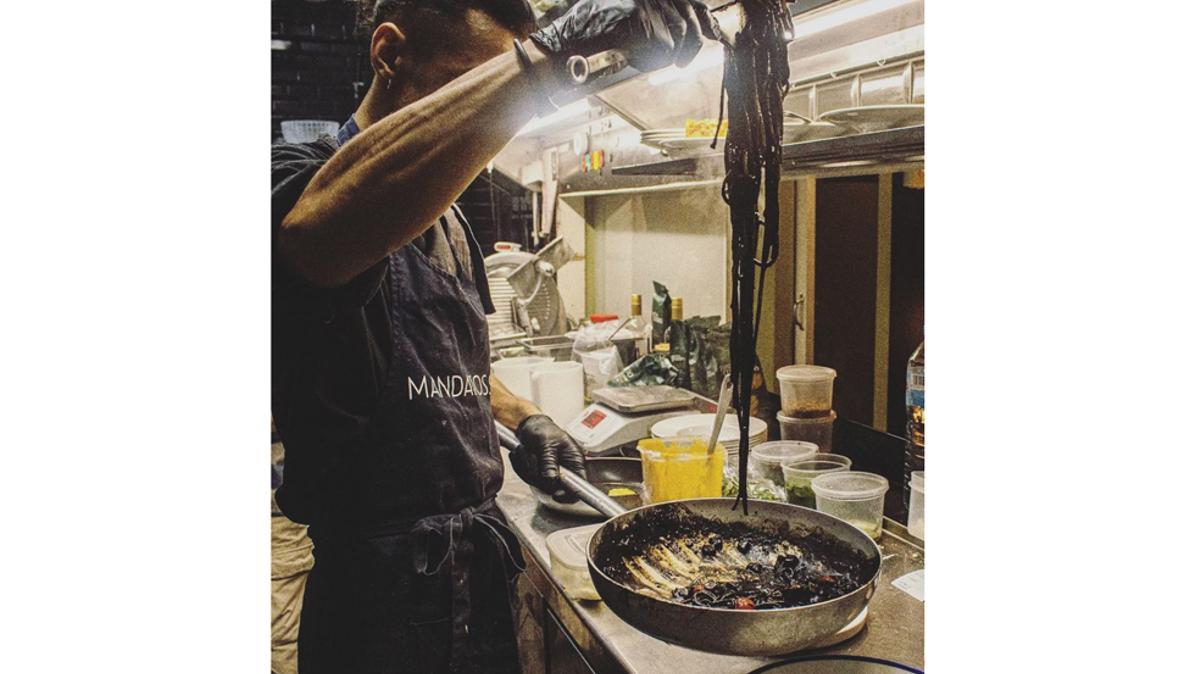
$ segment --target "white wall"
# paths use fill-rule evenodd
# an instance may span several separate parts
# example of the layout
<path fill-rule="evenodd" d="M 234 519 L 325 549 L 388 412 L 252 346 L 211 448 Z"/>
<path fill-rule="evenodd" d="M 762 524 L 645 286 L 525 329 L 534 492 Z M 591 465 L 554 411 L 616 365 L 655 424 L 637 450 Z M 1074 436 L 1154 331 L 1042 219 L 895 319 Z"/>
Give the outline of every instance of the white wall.
<path fill-rule="evenodd" d="M 560 198 L 557 211 L 557 232 L 575 252 L 575 258 L 560 268 L 557 274 L 557 282 L 567 315 L 574 319 L 581 319 L 587 316 L 586 302 L 585 259 L 586 242 L 585 221 L 583 213 L 584 204 L 582 199 L 570 198 Z"/>
<path fill-rule="evenodd" d="M 588 267 L 590 312 L 628 315 L 630 294 L 642 293 L 645 317 L 649 317 L 654 280 L 665 284 L 674 296 L 684 298 L 684 316 L 711 315 L 727 316 L 726 287 L 728 283 L 728 211 L 716 185 L 670 191 L 588 197 L 587 226 L 591 229 L 586 254 Z"/>

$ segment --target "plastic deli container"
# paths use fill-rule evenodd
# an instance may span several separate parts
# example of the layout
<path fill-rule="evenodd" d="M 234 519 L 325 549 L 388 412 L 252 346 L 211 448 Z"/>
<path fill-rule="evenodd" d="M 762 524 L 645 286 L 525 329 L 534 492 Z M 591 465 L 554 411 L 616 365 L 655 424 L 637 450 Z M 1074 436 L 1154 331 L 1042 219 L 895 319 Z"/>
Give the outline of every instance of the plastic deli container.
<path fill-rule="evenodd" d="M 924 527 L 925 523 L 924 508 L 925 492 L 923 471 L 914 471 L 911 476 L 910 485 L 910 495 L 908 507 L 908 514 L 907 527 L 911 535 L 924 540 Z"/>
<path fill-rule="evenodd" d="M 828 473 L 849 471 L 852 461 L 847 457 L 834 454 L 818 453 L 810 459 L 782 464 L 781 469 L 784 476 L 784 485 L 788 502 L 810 508 L 816 508 L 815 496 L 811 484 L 816 477 Z"/>
<path fill-rule="evenodd" d="M 748 460 L 749 475 L 770 480 L 780 486 L 784 486 L 784 478 L 781 468 L 781 464 L 806 460 L 818 453 L 818 445 L 809 442 L 782 440 L 762 443 L 752 448 Z"/>
<path fill-rule="evenodd" d="M 590 538 L 600 525 L 596 524 L 556 531 L 548 535 L 546 539 L 551 565 L 551 574 L 563 586 L 566 596 L 571 599 L 597 601 L 601 599 L 590 577 L 587 560 L 587 548 Z"/>
<path fill-rule="evenodd" d="M 697 438 L 678 438 L 669 440 L 650 438 L 639 441 L 637 446 L 642 462 L 645 502 L 650 503 L 693 498 L 721 496 L 723 473 L 726 454 L 719 447 L 709 455 L 707 448 L 707 441 Z"/>
<path fill-rule="evenodd" d="M 776 375 L 780 391 L 783 416 L 795 418 L 812 418 L 828 416 L 832 410 L 833 387 L 836 371 L 831 368 L 813 365 L 792 365 L 778 369 Z"/>
<path fill-rule="evenodd" d="M 817 477 L 811 482 L 818 511 L 837 517 L 855 526 L 877 541 L 881 536 L 885 494 L 889 488 L 886 478 L 876 474 L 858 471 L 831 472 Z"/>
<path fill-rule="evenodd" d="M 781 440 L 795 440 L 815 443 L 821 452 L 833 452 L 833 428 L 837 415 L 832 410 L 827 416 L 808 418 L 796 418 L 785 416 L 781 410 L 776 416 L 780 426 Z"/>
<path fill-rule="evenodd" d="M 286 143 L 307 143 L 317 141 L 322 135 L 336 136 L 341 124 L 335 121 L 315 120 L 287 120 L 280 123 L 281 134 Z"/>

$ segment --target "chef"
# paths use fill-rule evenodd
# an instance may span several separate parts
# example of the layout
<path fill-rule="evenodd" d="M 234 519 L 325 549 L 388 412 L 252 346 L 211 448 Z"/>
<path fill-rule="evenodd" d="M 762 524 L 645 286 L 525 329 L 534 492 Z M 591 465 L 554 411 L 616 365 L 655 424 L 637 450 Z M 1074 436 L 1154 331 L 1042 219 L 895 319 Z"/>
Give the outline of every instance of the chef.
<path fill-rule="evenodd" d="M 640 71 L 689 63 L 701 46 L 700 22 L 709 20 L 704 4 L 687 0 L 583 0 L 532 36 L 533 14 L 524 0 L 380 0 L 371 6 L 370 64 L 375 76 L 360 106 L 334 138 L 272 148 L 272 412 L 287 453 L 283 481 L 275 496 L 286 517 L 308 526 L 316 558 L 304 591 L 298 654 L 300 673 L 516 671 L 517 661 L 510 607 L 512 581 L 523 565 L 517 542 L 494 504 L 504 473 L 493 419 L 516 431 L 523 447 L 510 458 L 522 479 L 566 500 L 558 471 L 584 472 L 581 450 L 553 421 L 490 377 L 486 314 L 493 311 L 479 244 L 454 200 L 532 116 L 553 109 L 547 94 L 560 86 L 566 58 L 620 47 Z"/>

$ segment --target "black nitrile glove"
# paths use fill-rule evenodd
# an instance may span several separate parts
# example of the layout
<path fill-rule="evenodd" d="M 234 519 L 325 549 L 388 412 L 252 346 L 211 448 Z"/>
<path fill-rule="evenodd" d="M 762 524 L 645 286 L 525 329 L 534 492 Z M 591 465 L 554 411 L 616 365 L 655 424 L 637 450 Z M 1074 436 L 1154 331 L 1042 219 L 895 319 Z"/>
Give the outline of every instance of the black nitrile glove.
<path fill-rule="evenodd" d="M 509 454 L 515 471 L 524 481 L 553 496 L 557 502 L 568 503 L 575 502 L 578 498 L 562 487 L 558 477 L 560 468 L 571 471 L 586 479 L 582 450 L 573 439 L 548 416 L 539 414 L 529 416 L 517 427 L 516 434 L 521 446 Z"/>
<path fill-rule="evenodd" d="M 705 4 L 697 0 L 582 0 L 549 25 L 537 31 L 529 38 L 549 56 L 565 58 L 574 55 L 589 56 L 606 50 L 620 49 L 626 52 L 630 65 L 645 73 L 672 64 L 682 67 L 691 62 L 701 47 L 702 26 L 711 26 L 712 18 Z"/>

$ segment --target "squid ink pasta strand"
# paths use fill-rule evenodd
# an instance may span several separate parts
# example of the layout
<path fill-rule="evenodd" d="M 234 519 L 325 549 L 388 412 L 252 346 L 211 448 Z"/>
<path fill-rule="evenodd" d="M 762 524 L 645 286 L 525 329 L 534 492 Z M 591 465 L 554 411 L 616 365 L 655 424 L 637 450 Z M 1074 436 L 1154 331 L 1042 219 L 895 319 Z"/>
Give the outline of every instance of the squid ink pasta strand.
<path fill-rule="evenodd" d="M 722 87 L 721 121 L 728 116 L 728 130 L 724 155 L 726 173 L 721 193 L 729 207 L 732 232 L 731 307 L 733 326 L 730 339 L 733 398 L 740 433 L 738 469 L 739 491 L 734 507 L 740 502 L 744 512 L 748 512 L 747 478 L 751 395 L 757 358 L 755 349 L 762 308 L 762 289 L 766 271 L 778 256 L 778 188 L 782 161 L 783 99 L 787 91 L 790 73 L 787 58 L 787 42 L 792 20 L 783 0 L 740 0 L 745 23 L 726 47 Z M 761 216 L 757 208 L 760 194 L 767 200 Z M 757 296 L 754 270 L 758 269 Z"/>

